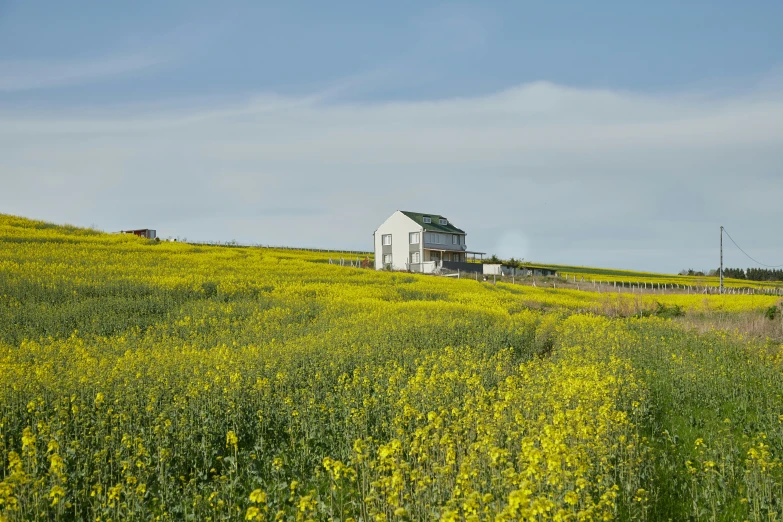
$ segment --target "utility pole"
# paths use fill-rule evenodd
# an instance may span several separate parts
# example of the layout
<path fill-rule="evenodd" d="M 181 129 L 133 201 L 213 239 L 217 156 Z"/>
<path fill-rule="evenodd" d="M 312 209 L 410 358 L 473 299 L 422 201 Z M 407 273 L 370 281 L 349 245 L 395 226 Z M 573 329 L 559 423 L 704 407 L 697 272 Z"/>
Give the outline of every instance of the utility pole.
<path fill-rule="evenodd" d="M 719 294 L 723 294 L 723 252 L 722 243 L 723 225 L 720 228 L 720 259 L 719 282 L 720 286 L 719 290 Z"/>

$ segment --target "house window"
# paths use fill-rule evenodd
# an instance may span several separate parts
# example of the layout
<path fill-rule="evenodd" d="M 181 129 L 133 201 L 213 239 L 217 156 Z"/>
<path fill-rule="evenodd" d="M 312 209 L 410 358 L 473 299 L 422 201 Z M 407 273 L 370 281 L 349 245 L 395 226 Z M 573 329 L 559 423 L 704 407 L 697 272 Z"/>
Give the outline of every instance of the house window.
<path fill-rule="evenodd" d="M 460 261 L 460 257 L 459 254 L 455 253 L 453 254 L 452 255 L 452 259 L 454 262 L 458 262 Z"/>
<path fill-rule="evenodd" d="M 388 246 L 392 244 L 392 238 L 391 234 L 385 234 L 387 235 L 382 235 L 382 244 Z"/>
<path fill-rule="evenodd" d="M 425 242 L 436 244 L 447 244 L 447 234 L 432 233 L 425 233 Z"/>
<path fill-rule="evenodd" d="M 419 234 L 418 232 L 414 232 L 409 234 L 410 242 L 410 244 L 418 244 L 419 242 Z"/>
<path fill-rule="evenodd" d="M 391 265 L 392 263 L 392 255 L 390 254 L 384 254 L 383 259 L 384 266 L 385 265 Z"/>
<path fill-rule="evenodd" d="M 442 225 L 447 225 L 448 223 L 447 219 L 443 218 L 440 218 L 439 220 L 439 224 Z"/>
<path fill-rule="evenodd" d="M 452 244 L 459 244 L 459 236 L 457 235 L 452 235 Z"/>
<path fill-rule="evenodd" d="M 412 255 L 412 263 L 416 264 L 420 262 L 420 253 L 418 252 L 413 252 Z"/>
<path fill-rule="evenodd" d="M 423 218 L 423 222 L 427 224 L 430 224 L 431 222 L 431 218 L 427 216 L 424 216 Z"/>

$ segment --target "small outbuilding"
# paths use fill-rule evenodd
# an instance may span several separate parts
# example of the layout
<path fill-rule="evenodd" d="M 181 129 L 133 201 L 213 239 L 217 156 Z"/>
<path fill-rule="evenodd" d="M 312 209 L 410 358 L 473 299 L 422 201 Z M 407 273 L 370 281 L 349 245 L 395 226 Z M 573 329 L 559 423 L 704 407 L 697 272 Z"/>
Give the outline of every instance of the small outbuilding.
<path fill-rule="evenodd" d="M 520 267 L 509 267 L 504 265 L 500 269 L 502 275 L 509 276 L 557 276 L 557 269 L 550 267 L 535 265 L 527 265 Z"/>
<path fill-rule="evenodd" d="M 156 230 L 150 229 L 137 229 L 135 230 L 125 230 L 120 232 L 124 233 L 133 234 L 143 238 L 152 239 L 157 239 Z"/>

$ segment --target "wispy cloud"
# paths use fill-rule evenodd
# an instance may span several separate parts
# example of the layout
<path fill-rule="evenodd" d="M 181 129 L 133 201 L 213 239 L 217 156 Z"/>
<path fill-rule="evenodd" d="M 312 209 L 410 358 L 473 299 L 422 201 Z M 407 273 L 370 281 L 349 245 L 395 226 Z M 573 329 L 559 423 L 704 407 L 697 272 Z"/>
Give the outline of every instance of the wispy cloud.
<path fill-rule="evenodd" d="M 57 87 L 85 83 L 105 78 L 130 74 L 154 67 L 169 60 L 171 56 L 137 53 L 133 54 L 106 56 L 80 61 L 44 61 L 40 60 L 12 61 L 0 61 L 0 91 L 19 91 Z"/>
<path fill-rule="evenodd" d="M 670 270 L 691 266 L 710 267 L 716 226 L 732 224 L 747 248 L 766 246 L 775 231 L 769 227 L 783 219 L 783 208 L 773 202 L 783 200 L 783 90 L 720 96 L 695 94 L 651 96 L 619 91 L 569 88 L 548 83 L 534 83 L 483 96 L 422 102 L 337 103 L 327 93 L 298 97 L 268 95 L 209 109 L 92 112 L 90 118 L 17 113 L 13 119 L 0 117 L 0 207 L 5 211 L 60 221 L 96 223 L 106 229 L 129 228 L 140 222 L 165 234 L 205 239 L 348 248 L 368 247 L 373 228 L 393 211 L 400 208 L 443 213 L 469 231 L 469 247 L 546 261 Z M 767 252 L 783 259 L 783 248 Z"/>

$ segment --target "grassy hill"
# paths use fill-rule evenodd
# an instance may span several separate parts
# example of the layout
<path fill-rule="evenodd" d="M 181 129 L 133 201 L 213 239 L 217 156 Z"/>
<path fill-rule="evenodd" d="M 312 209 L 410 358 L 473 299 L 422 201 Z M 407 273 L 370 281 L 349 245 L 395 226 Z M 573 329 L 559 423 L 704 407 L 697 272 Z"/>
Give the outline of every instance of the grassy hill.
<path fill-rule="evenodd" d="M 717 330 L 698 331 L 657 311 L 682 308 L 687 318 L 751 316 L 781 328 L 778 298 L 764 295 L 623 295 L 385 272 L 323 263 L 328 253 L 167 243 L 0 215 L 0 520 L 454 520 L 774 520 L 783 517 L 783 350 L 779 341 Z"/>

